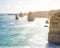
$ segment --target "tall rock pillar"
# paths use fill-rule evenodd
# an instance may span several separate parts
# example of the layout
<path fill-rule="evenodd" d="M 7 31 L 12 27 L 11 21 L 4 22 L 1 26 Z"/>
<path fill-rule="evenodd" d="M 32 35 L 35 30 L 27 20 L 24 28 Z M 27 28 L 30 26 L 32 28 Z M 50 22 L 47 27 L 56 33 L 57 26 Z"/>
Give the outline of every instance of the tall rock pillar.
<path fill-rule="evenodd" d="M 34 13 L 30 12 L 28 14 L 28 21 L 34 21 L 35 18 Z"/>
<path fill-rule="evenodd" d="M 50 19 L 50 23 L 48 36 L 48 41 L 53 43 L 57 43 L 60 44 L 60 11 L 53 11 L 52 15 Z"/>

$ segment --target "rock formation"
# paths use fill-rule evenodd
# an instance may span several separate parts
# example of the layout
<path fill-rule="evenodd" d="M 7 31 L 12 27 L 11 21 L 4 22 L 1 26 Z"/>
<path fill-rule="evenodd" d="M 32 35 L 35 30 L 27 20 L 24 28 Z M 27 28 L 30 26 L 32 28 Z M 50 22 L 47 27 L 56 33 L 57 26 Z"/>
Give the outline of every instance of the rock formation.
<path fill-rule="evenodd" d="M 21 13 L 23 12 L 19 13 L 19 17 L 23 17 L 23 13 Z"/>
<path fill-rule="evenodd" d="M 50 24 L 49 28 L 48 41 L 51 42 L 60 44 L 60 10 L 53 10 L 55 11 L 50 11 L 51 18 L 50 19 Z"/>
<path fill-rule="evenodd" d="M 16 20 L 18 20 L 18 17 L 16 13 L 15 16 Z"/>
<path fill-rule="evenodd" d="M 35 18 L 34 14 L 31 12 L 29 12 L 28 15 L 28 21 L 33 21 Z"/>
<path fill-rule="evenodd" d="M 42 18 L 48 18 L 48 12 L 50 11 L 36 11 L 35 13 L 34 11 L 35 17 Z"/>

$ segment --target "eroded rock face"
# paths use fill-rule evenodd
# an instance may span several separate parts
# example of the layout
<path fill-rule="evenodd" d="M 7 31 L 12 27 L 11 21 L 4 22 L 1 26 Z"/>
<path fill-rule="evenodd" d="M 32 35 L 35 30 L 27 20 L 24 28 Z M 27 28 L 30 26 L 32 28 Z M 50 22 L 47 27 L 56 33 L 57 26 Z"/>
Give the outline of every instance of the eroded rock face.
<path fill-rule="evenodd" d="M 28 15 L 28 21 L 34 21 L 35 17 L 33 13 L 31 12 L 29 12 Z"/>
<path fill-rule="evenodd" d="M 52 11 L 51 15 L 52 13 L 52 15 L 50 19 L 50 24 L 49 29 L 48 40 L 49 42 L 58 43 L 60 44 L 60 11 Z"/>

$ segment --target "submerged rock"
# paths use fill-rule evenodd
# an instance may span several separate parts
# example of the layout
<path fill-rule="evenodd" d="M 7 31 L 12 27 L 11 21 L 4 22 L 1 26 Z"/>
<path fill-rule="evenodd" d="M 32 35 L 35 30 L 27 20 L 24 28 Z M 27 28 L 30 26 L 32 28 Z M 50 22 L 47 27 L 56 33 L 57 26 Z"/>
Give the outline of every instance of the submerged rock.
<path fill-rule="evenodd" d="M 47 19 L 46 22 L 47 25 L 49 23 Z"/>
<path fill-rule="evenodd" d="M 44 27 L 48 27 L 46 24 Z"/>

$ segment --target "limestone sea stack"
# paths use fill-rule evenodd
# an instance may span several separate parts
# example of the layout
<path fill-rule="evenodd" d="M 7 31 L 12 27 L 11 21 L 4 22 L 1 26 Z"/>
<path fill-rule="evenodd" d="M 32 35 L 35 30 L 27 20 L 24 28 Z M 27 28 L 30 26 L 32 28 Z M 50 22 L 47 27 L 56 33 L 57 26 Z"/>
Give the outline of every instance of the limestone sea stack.
<path fill-rule="evenodd" d="M 48 36 L 48 41 L 54 43 L 56 43 L 60 44 L 60 10 L 53 10 L 55 11 L 50 11 L 50 15 L 51 15 L 50 19 L 50 23 Z M 51 14 L 51 12 L 52 12 L 52 13 Z"/>
<path fill-rule="evenodd" d="M 15 14 L 16 20 L 18 20 L 18 18 L 17 14 Z"/>
<path fill-rule="evenodd" d="M 18 14 L 20 16 L 18 17 L 23 17 L 23 13 L 22 12 Z"/>
<path fill-rule="evenodd" d="M 34 21 L 35 18 L 34 13 L 30 12 L 28 14 L 28 19 L 27 17 L 28 21 Z"/>

